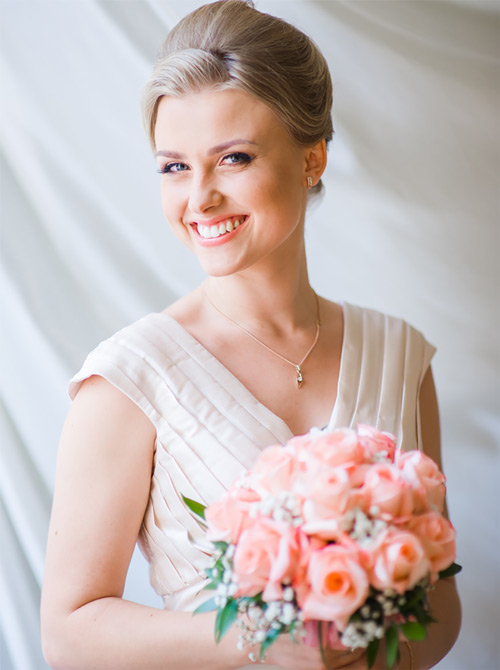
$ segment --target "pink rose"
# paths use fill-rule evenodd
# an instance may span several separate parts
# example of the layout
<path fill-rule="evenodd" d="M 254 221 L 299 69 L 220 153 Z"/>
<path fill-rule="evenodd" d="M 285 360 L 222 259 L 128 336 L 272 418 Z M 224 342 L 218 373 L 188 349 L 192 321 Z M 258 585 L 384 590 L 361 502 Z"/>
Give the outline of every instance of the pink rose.
<path fill-rule="evenodd" d="M 364 485 L 360 493 L 362 497 L 364 510 L 385 520 L 391 520 L 404 521 L 415 511 L 415 495 L 412 485 L 406 481 L 397 467 L 388 463 L 375 463 L 369 467 L 366 473 Z"/>
<path fill-rule="evenodd" d="M 364 450 L 366 460 L 371 460 L 377 456 L 381 456 L 385 453 L 388 460 L 393 463 L 396 445 L 394 436 L 389 433 L 380 431 L 373 427 L 358 423 L 357 428 L 358 439 Z"/>
<path fill-rule="evenodd" d="M 362 462 L 364 457 L 363 449 L 359 443 L 355 431 L 348 429 L 340 429 L 333 431 L 324 433 L 312 440 L 310 442 L 305 450 L 306 456 L 310 456 L 331 467 L 340 466 L 353 466 Z M 301 458 L 305 455 L 301 452 Z"/>
<path fill-rule="evenodd" d="M 414 517 L 411 519 L 407 526 L 420 540 L 430 562 L 431 576 L 432 583 L 437 580 L 439 572 L 449 567 L 454 561 L 456 557 L 455 530 L 449 521 L 436 512 L 431 512 Z"/>
<path fill-rule="evenodd" d="M 290 490 L 292 487 L 294 479 L 301 469 L 301 465 L 295 453 L 295 450 L 289 447 L 275 446 L 270 446 L 263 450 L 259 456 L 255 465 L 252 469 L 250 474 L 252 483 L 257 491 L 263 496 L 267 493 L 276 495 L 283 491 Z"/>
<path fill-rule="evenodd" d="M 366 572 L 360 564 L 360 555 L 355 549 L 336 544 L 330 544 L 323 548 L 315 551 L 311 555 L 307 575 L 310 587 L 309 593 L 305 597 L 303 602 L 299 602 L 306 620 L 314 619 L 335 622 L 338 628 L 343 629 L 347 624 L 349 617 L 358 607 L 364 603 L 368 594 L 369 584 Z"/>
<path fill-rule="evenodd" d="M 376 589 L 392 589 L 401 594 L 415 586 L 418 582 L 429 574 L 430 564 L 423 547 L 418 537 L 410 531 L 390 529 L 380 536 L 374 548 L 367 553 L 368 558 L 367 565 L 370 577 L 370 582 Z"/>
<path fill-rule="evenodd" d="M 287 443 L 287 446 L 293 448 L 296 453 L 300 452 L 308 449 L 311 443 L 315 438 L 311 433 L 305 433 L 305 434 L 292 437 Z"/>
<path fill-rule="evenodd" d="M 303 602 L 310 590 L 308 582 L 307 574 L 311 557 L 315 551 L 327 546 L 327 543 L 316 537 L 310 537 L 305 534 L 299 528 L 297 535 L 300 551 L 298 564 L 292 582 L 292 586 L 296 594 L 297 602 Z"/>
<path fill-rule="evenodd" d="M 212 541 L 217 541 L 221 540 L 229 542 L 235 542 L 239 539 L 240 534 L 252 521 L 249 516 L 250 508 L 252 504 L 260 500 L 260 496 L 253 491 L 237 486 L 233 486 L 220 500 L 213 503 L 205 510 L 205 516 L 208 526 L 207 537 Z"/>
<path fill-rule="evenodd" d="M 441 513 L 443 509 L 446 490 L 445 483 L 446 479 L 443 473 L 439 469 L 436 463 L 422 452 L 414 450 L 407 452 L 401 453 L 397 460 L 397 465 L 401 470 L 404 475 L 416 488 L 421 487 L 423 490 L 427 504 L 433 506 L 437 511 Z"/>
<path fill-rule="evenodd" d="M 341 520 L 350 498 L 351 488 L 350 478 L 346 469 L 342 467 L 330 468 L 324 465 L 318 473 L 311 473 L 301 479 L 300 493 L 304 500 L 302 508 L 302 514 L 305 521 L 302 527 L 303 532 L 309 535 L 314 535 L 327 540 L 339 539 L 342 532 Z"/>
<path fill-rule="evenodd" d="M 299 562 L 300 554 L 296 530 L 283 523 L 277 522 L 266 517 L 261 517 L 254 520 L 252 525 L 241 533 L 234 555 L 233 566 L 234 577 L 238 587 L 237 596 L 253 596 L 263 591 L 263 599 L 267 601 L 282 598 L 282 584 L 284 580 L 292 580 Z"/>
<path fill-rule="evenodd" d="M 349 468 L 349 476 L 352 489 L 359 489 L 363 486 L 368 472 L 372 468 L 373 464 L 369 463 L 363 463 Z"/>

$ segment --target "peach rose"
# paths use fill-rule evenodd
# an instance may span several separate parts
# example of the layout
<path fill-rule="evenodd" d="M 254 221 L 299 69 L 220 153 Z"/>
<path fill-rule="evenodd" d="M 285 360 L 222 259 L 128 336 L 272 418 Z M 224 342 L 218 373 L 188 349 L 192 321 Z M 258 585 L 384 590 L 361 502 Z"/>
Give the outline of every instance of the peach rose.
<path fill-rule="evenodd" d="M 433 460 L 422 452 L 414 450 L 407 452 L 401 453 L 397 460 L 397 465 L 401 470 L 405 477 L 416 487 L 422 487 L 425 492 L 425 497 L 428 504 L 434 507 L 440 514 L 443 510 L 446 491 L 445 483 L 446 479 L 444 475 Z"/>
<path fill-rule="evenodd" d="M 358 439 L 364 450 L 366 459 L 371 460 L 377 456 L 386 453 L 388 459 L 393 463 L 396 445 L 394 436 L 389 433 L 380 431 L 370 426 L 358 423 L 357 428 Z"/>
<path fill-rule="evenodd" d="M 302 450 L 307 450 L 312 442 L 315 438 L 314 433 L 309 432 L 302 435 L 294 436 L 287 442 L 287 446 L 293 448 L 298 455 Z"/>
<path fill-rule="evenodd" d="M 378 589 L 392 589 L 401 594 L 415 586 L 418 582 L 429 574 L 430 568 L 430 563 L 421 542 L 415 534 L 407 530 L 390 529 L 380 536 L 373 549 L 367 552 L 368 559 L 367 564 L 371 584 Z"/>
<path fill-rule="evenodd" d="M 300 493 L 304 500 L 302 508 L 302 515 L 305 521 L 301 529 L 309 535 L 315 535 L 327 540 L 338 539 L 342 531 L 341 522 L 343 513 L 346 509 L 351 491 L 351 487 L 349 475 L 346 469 L 341 467 L 330 468 L 325 466 L 317 473 L 311 473 L 303 477 L 300 488 Z"/>
<path fill-rule="evenodd" d="M 439 572 L 449 567 L 454 561 L 456 557 L 455 530 L 450 522 L 438 513 L 431 511 L 431 512 L 417 516 L 411 519 L 407 526 L 420 540 L 430 562 L 431 576 L 432 583 L 437 580 Z"/>
<path fill-rule="evenodd" d="M 269 494 L 276 495 L 283 491 L 289 490 L 293 487 L 293 482 L 301 467 L 300 463 L 293 448 L 280 446 L 270 446 L 263 450 L 259 456 L 255 465 L 251 471 L 251 479 L 253 487 L 262 495 Z"/>
<path fill-rule="evenodd" d="M 207 537 L 212 541 L 219 541 L 236 542 L 244 529 L 248 526 L 251 521 L 249 515 L 251 505 L 260 500 L 260 496 L 256 492 L 237 486 L 233 486 L 220 500 L 213 503 L 205 509 L 205 516 L 208 526 Z"/>
<path fill-rule="evenodd" d="M 238 586 L 237 596 L 253 596 L 263 591 L 263 599 L 267 601 L 282 598 L 282 584 L 284 580 L 292 580 L 300 558 L 299 544 L 297 537 L 297 531 L 286 524 L 275 521 L 266 517 L 261 517 L 254 520 L 251 526 L 241 533 L 234 555 L 233 566 L 234 578 Z"/>
<path fill-rule="evenodd" d="M 355 431 L 348 429 L 338 429 L 338 430 L 323 433 L 318 437 L 310 442 L 305 452 L 306 461 L 307 463 L 307 457 L 311 457 L 331 467 L 340 465 L 346 467 L 353 466 L 362 462 L 364 456 L 363 449 L 359 443 Z M 301 451 L 301 459 L 305 454 Z"/>
<path fill-rule="evenodd" d="M 308 536 L 299 529 L 297 535 L 300 551 L 299 561 L 292 582 L 292 586 L 296 594 L 297 602 L 302 602 L 308 594 L 310 590 L 307 577 L 310 560 L 313 553 L 326 546 L 328 546 L 326 542 L 316 537 L 312 537 Z"/>
<path fill-rule="evenodd" d="M 302 608 L 305 620 L 313 619 L 334 622 L 342 630 L 346 625 L 351 615 L 365 601 L 368 594 L 369 584 L 367 575 L 360 563 L 360 555 L 356 550 L 337 544 L 330 544 L 323 548 L 315 551 L 311 554 L 307 576 L 310 587 L 309 592 L 299 604 Z"/>
<path fill-rule="evenodd" d="M 370 512 L 374 507 L 378 510 L 373 514 L 385 520 L 391 520 L 404 521 L 415 511 L 415 495 L 412 485 L 402 477 L 401 472 L 396 466 L 388 463 L 375 463 L 367 470 L 364 484 L 360 492 L 364 510 Z"/>

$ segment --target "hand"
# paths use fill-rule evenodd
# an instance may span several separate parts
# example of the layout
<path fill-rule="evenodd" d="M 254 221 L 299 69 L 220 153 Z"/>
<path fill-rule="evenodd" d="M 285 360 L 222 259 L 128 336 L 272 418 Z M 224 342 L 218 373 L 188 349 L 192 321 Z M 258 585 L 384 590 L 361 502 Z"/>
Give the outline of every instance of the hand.
<path fill-rule="evenodd" d="M 293 642 L 288 635 L 281 635 L 271 646 L 268 651 L 265 662 L 288 670 L 333 670 L 343 668 L 350 670 L 367 670 L 365 649 L 359 649 L 353 652 L 344 650 L 340 651 L 327 648 L 325 650 L 326 666 L 324 665 L 319 648 L 310 647 L 300 643 Z"/>
<path fill-rule="evenodd" d="M 326 669 L 328 670 L 332 670 L 336 668 L 347 668 L 350 670 L 367 670 L 366 649 L 362 648 L 355 650 L 340 651 L 331 649 L 327 647 L 325 650 L 325 658 L 327 662 Z"/>

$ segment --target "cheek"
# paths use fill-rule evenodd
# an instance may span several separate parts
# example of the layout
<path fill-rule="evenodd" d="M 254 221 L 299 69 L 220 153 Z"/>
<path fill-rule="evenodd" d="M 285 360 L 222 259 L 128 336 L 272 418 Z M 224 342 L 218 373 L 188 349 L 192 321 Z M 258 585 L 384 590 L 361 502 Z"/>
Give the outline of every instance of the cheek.
<path fill-rule="evenodd" d="M 174 226 L 183 220 L 183 210 L 180 189 L 175 187 L 171 184 L 166 182 L 161 185 L 160 196 L 162 209 L 165 217 L 170 226 Z"/>
<path fill-rule="evenodd" d="M 168 221 L 170 222 L 172 217 L 172 213 L 175 201 L 169 188 L 167 184 L 162 184 L 160 188 L 160 196 L 162 209 Z"/>
<path fill-rule="evenodd" d="M 191 240 L 189 231 L 183 223 L 184 210 L 178 189 L 174 188 L 169 184 L 162 184 L 160 195 L 162 209 L 167 223 L 177 238 L 185 245 L 190 246 Z"/>
<path fill-rule="evenodd" d="M 287 203 L 292 208 L 300 208 L 306 200 L 306 191 L 303 187 L 302 180 L 302 170 L 295 157 L 290 157 L 291 160 L 282 162 L 272 176 L 273 185 L 273 189 L 277 198 L 279 198 L 281 203 Z"/>
<path fill-rule="evenodd" d="M 300 181 L 291 169 L 285 166 L 282 170 L 277 169 L 251 186 L 253 192 L 252 199 L 258 208 L 262 210 L 266 215 L 270 215 L 274 210 L 277 214 L 282 222 L 286 221 L 290 222 L 301 215 L 304 204 Z"/>

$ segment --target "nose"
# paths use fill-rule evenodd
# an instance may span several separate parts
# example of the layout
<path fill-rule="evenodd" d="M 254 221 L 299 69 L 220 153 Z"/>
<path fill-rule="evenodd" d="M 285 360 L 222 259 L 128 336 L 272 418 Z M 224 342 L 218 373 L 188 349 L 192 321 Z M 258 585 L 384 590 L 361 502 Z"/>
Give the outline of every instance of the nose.
<path fill-rule="evenodd" d="M 214 176 L 206 173 L 200 173 L 197 175 L 193 175 L 190 185 L 189 202 L 189 208 L 193 213 L 202 214 L 213 208 L 216 208 L 222 202 L 222 195 L 217 186 Z"/>

